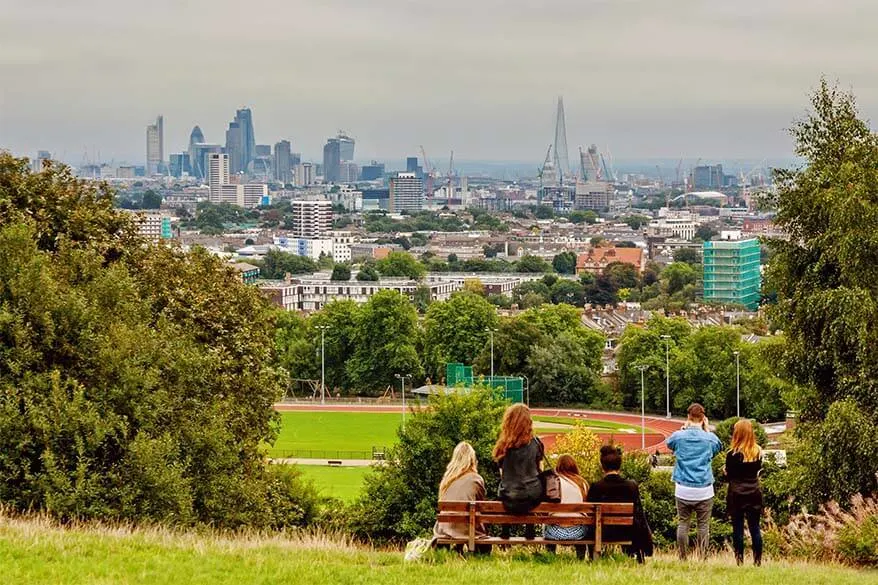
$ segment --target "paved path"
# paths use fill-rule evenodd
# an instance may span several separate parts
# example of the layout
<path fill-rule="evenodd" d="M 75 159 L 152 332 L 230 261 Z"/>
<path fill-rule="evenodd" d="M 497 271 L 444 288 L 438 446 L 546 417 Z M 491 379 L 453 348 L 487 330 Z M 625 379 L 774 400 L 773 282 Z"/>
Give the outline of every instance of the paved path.
<path fill-rule="evenodd" d="M 531 410 L 534 415 L 601 420 L 641 427 L 641 418 L 639 414 L 578 409 L 556 408 L 535 408 Z M 325 404 L 278 403 L 273 407 L 278 411 L 370 412 L 389 413 L 401 412 L 402 405 L 388 405 L 331 403 Z M 670 434 L 679 429 L 684 421 L 681 419 L 647 416 L 643 419 L 647 432 L 645 436 L 646 451 L 651 452 L 658 450 L 669 451 L 662 443 Z M 632 434 L 621 432 L 596 432 L 598 436 L 605 441 L 612 439 L 615 443 L 622 444 L 627 451 L 641 448 L 641 437 L 639 433 Z M 556 434 L 546 433 L 540 437 L 549 445 L 554 443 Z M 407 405 L 407 408 L 418 408 L 417 404 Z"/>

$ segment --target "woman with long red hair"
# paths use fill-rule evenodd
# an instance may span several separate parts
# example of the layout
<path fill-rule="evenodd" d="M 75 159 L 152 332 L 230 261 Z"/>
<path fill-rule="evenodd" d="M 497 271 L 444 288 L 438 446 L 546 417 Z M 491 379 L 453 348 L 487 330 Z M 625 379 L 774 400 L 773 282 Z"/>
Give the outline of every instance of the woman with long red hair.
<path fill-rule="evenodd" d="M 519 403 L 509 406 L 504 414 L 500 434 L 493 451 L 493 457 L 500 468 L 501 476 L 498 492 L 499 499 L 508 511 L 514 514 L 525 514 L 537 506 L 542 499 L 543 493 L 542 481 L 540 477 L 541 465 L 544 455 L 544 447 L 541 441 L 534 436 L 532 420 L 528 407 Z M 534 526 L 529 524 L 526 528 L 526 537 L 534 538 Z"/>
<path fill-rule="evenodd" d="M 754 562 L 757 566 L 761 564 L 763 542 L 761 537 L 760 520 L 763 503 L 762 493 L 758 478 L 762 463 L 762 451 L 757 443 L 752 424 L 748 419 L 739 419 L 734 426 L 730 449 L 727 454 L 725 468 L 728 481 L 727 510 L 732 522 L 733 532 L 733 546 L 737 563 L 742 565 L 744 556 L 744 520 L 746 519 L 752 542 Z"/>

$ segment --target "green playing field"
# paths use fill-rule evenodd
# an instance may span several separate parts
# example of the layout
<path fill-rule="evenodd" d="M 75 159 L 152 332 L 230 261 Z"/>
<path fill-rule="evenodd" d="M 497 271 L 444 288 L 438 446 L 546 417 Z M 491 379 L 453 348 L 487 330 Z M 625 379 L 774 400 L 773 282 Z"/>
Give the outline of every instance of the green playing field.
<path fill-rule="evenodd" d="M 396 432 L 401 422 L 401 414 L 386 413 L 310 412 L 281 412 L 282 424 L 280 433 L 274 446 L 268 454 L 273 457 L 352 459 L 371 459 L 372 447 L 385 447 L 396 443 Z"/>

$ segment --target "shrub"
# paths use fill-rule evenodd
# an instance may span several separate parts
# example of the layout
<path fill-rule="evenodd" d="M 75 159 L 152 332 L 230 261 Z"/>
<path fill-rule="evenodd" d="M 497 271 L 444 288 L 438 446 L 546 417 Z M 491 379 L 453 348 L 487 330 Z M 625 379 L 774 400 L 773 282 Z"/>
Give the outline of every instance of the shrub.
<path fill-rule="evenodd" d="M 734 426 L 741 417 L 732 417 L 719 422 L 715 427 L 715 433 L 722 443 L 724 450 L 728 450 L 730 446 Z M 767 443 L 767 435 L 762 425 L 755 421 L 751 420 L 756 438 L 757 442 L 760 446 L 765 447 Z"/>
<path fill-rule="evenodd" d="M 551 455 L 555 457 L 565 454 L 570 455 L 576 462 L 581 474 L 590 484 L 598 480 L 602 475 L 600 464 L 600 450 L 602 443 L 600 438 L 581 421 L 577 421 L 572 431 L 557 437 L 555 444 L 551 450 Z"/>
<path fill-rule="evenodd" d="M 788 557 L 826 561 L 835 561 L 857 566 L 878 566 L 878 496 L 866 498 L 858 494 L 853 497 L 847 511 L 834 501 L 822 506 L 817 514 L 802 513 L 791 518 L 783 528 L 770 521 L 766 532 L 766 544 L 772 552 Z"/>
<path fill-rule="evenodd" d="M 640 484 L 640 493 L 646 515 L 652 529 L 655 541 L 658 546 L 666 546 L 675 542 L 676 526 L 676 511 L 674 493 L 675 488 L 671 477 L 671 473 L 666 471 L 653 471 L 647 480 Z"/>

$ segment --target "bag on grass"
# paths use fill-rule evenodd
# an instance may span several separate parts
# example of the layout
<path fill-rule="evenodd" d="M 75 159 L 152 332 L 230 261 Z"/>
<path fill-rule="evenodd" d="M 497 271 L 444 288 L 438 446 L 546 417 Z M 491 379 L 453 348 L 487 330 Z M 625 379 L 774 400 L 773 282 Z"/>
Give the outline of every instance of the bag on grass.
<path fill-rule="evenodd" d="M 404 558 L 404 562 L 412 562 L 420 560 L 425 553 L 430 549 L 432 543 L 432 539 L 420 538 L 415 539 L 415 540 L 408 542 L 405 549 Z"/>

